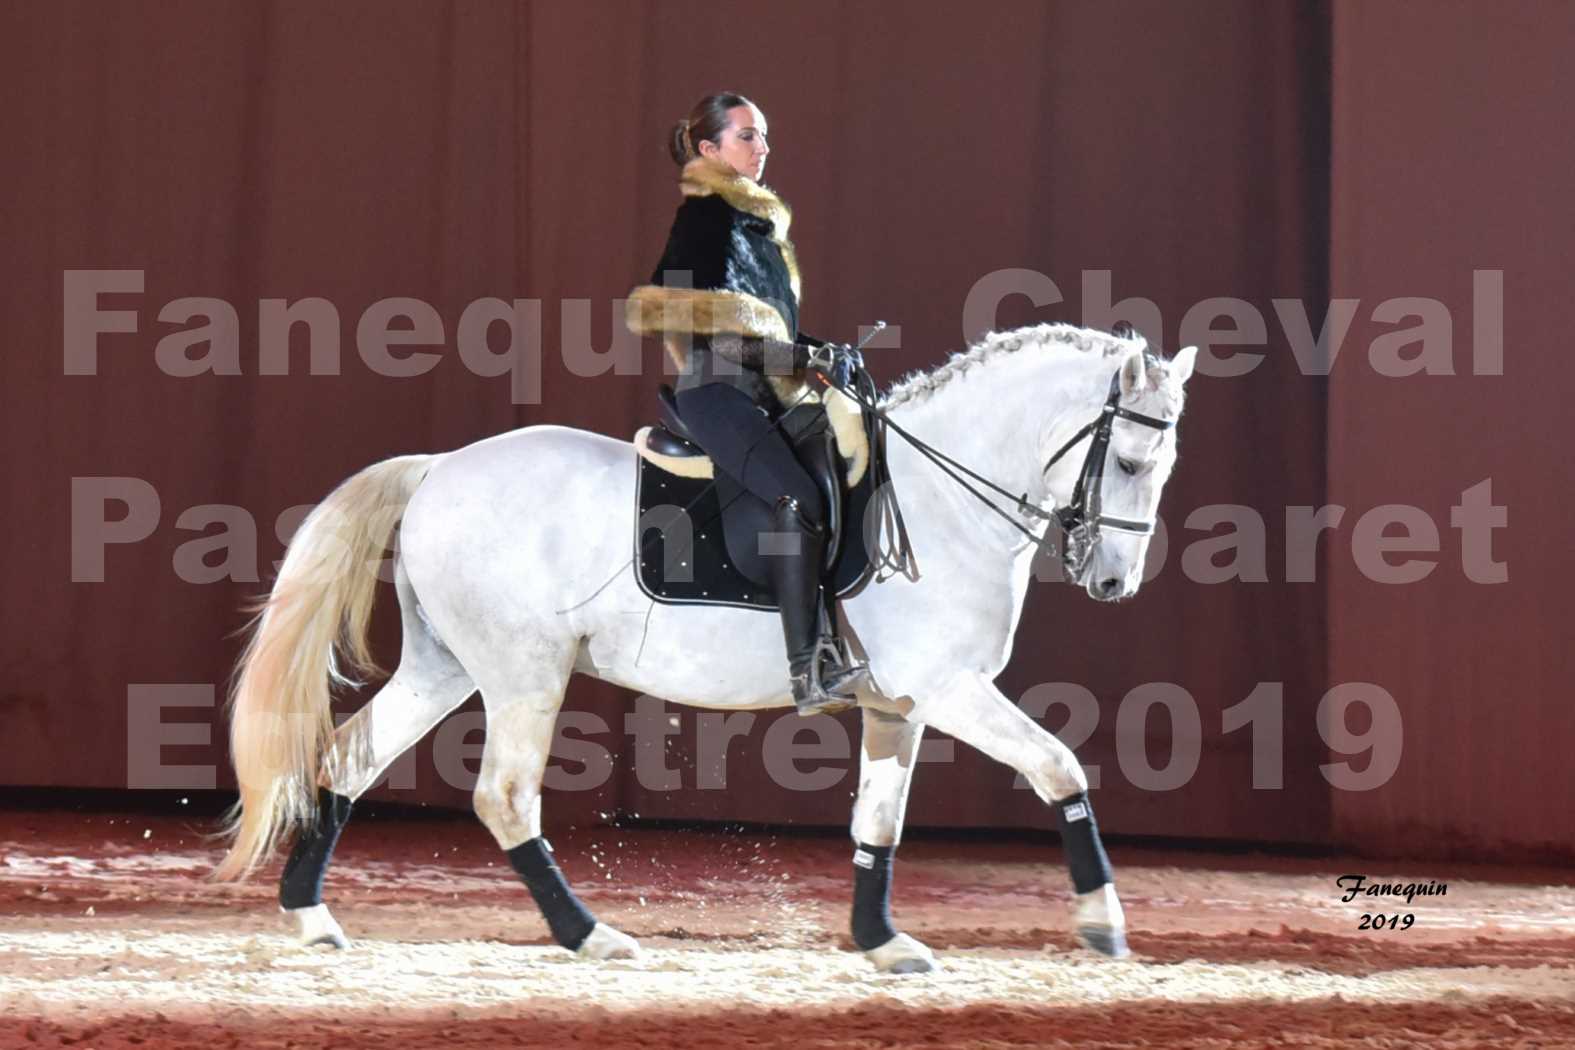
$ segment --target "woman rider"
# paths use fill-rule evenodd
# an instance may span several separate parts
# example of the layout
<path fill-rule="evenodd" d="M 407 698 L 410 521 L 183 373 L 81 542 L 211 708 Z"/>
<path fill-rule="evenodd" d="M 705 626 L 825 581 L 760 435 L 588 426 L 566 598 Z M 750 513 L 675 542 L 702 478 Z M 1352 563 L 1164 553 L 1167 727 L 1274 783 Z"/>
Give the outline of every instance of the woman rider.
<path fill-rule="evenodd" d="M 798 333 L 799 274 L 788 232 L 791 212 L 760 180 L 769 150 L 766 119 L 757 107 L 742 95 L 724 93 L 704 97 L 672 131 L 668 149 L 681 170 L 682 197 L 664 253 L 649 283 L 630 294 L 628 322 L 636 333 L 660 335 L 680 366 L 675 395 L 682 421 L 719 469 L 771 507 L 772 532 L 790 537 L 764 559 L 781 613 L 793 698 L 801 715 L 851 707 L 852 692 L 868 668 L 846 664 L 823 627 L 820 576 L 827 516 L 819 486 L 797 459 L 776 421 L 787 408 L 813 395 L 804 374 L 811 361 L 828 370 L 839 367 L 839 349 Z"/>

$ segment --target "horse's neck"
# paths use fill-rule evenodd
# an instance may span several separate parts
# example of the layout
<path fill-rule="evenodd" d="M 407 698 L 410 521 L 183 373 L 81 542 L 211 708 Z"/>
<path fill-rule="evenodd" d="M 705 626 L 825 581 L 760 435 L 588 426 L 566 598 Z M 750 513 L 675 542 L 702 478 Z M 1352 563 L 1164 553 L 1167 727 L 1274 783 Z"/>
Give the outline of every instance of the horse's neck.
<path fill-rule="evenodd" d="M 1042 457 L 1046 438 L 1060 440 L 1091 418 L 1098 408 L 1093 393 L 1098 365 L 1092 355 L 1061 353 L 1048 349 L 1027 348 L 978 364 L 919 401 L 895 407 L 891 418 L 917 437 L 1016 496 L 1024 494 L 1030 503 L 1044 507 L 1048 502 Z M 938 486 L 948 486 L 961 498 L 947 501 L 972 529 L 986 528 L 1019 552 L 1028 541 L 927 461 L 917 461 L 921 472 L 936 477 Z M 1011 500 L 970 481 L 1005 512 L 1035 532 L 1042 532 L 1044 523 L 1017 513 Z"/>

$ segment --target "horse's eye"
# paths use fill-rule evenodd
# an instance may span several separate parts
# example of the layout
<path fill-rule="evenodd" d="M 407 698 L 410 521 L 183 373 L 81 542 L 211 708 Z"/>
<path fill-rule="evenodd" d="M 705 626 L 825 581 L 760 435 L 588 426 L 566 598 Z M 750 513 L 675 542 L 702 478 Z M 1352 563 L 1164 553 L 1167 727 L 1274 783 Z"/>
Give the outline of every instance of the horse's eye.
<path fill-rule="evenodd" d="M 1123 473 L 1129 476 L 1135 475 L 1137 471 L 1137 464 L 1133 461 L 1124 457 L 1118 457 L 1117 462 L 1118 466 Z"/>

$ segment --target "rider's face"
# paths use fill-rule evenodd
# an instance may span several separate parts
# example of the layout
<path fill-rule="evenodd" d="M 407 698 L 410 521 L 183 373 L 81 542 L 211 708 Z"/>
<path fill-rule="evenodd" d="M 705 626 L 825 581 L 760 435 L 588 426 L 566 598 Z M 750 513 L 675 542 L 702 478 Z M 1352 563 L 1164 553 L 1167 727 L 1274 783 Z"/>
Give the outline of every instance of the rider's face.
<path fill-rule="evenodd" d="M 767 121 L 754 105 L 740 105 L 728 110 L 729 122 L 716 143 L 706 141 L 699 144 L 700 153 L 714 163 L 727 167 L 740 176 L 757 181 L 761 178 L 770 149 L 767 140 Z"/>

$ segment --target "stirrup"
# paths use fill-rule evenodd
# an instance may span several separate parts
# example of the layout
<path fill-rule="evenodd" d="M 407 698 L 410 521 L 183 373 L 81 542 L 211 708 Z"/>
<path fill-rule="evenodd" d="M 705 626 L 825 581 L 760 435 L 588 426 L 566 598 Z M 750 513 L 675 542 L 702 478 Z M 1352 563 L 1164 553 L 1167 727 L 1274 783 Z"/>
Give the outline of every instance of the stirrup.
<path fill-rule="evenodd" d="M 801 673 L 790 675 L 793 696 L 798 715 L 835 714 L 857 706 L 857 698 L 849 687 L 867 672 L 867 667 L 860 665 L 849 667 L 843 663 L 835 641 L 823 635 L 818 641 L 807 668 Z M 827 658 L 836 662 L 829 677 L 821 678 L 822 658 Z"/>
<path fill-rule="evenodd" d="M 794 688 L 794 701 L 797 714 L 806 717 L 822 714 L 835 714 L 852 709 L 858 704 L 854 698 L 830 694 L 808 682 L 802 687 L 805 694 L 801 699 L 800 692 L 800 683 L 810 676 L 806 674 L 791 677 Z"/>
<path fill-rule="evenodd" d="M 825 676 L 822 682 L 822 688 L 829 695 L 843 697 L 856 704 L 857 692 L 869 684 L 870 678 L 868 665 L 859 664 L 850 667 L 840 668 Z"/>
<path fill-rule="evenodd" d="M 854 697 L 860 688 L 869 685 L 871 677 L 868 664 L 857 660 L 846 638 L 836 637 L 834 641 L 836 654 L 836 664 L 822 678 L 822 687 L 828 694 Z"/>

